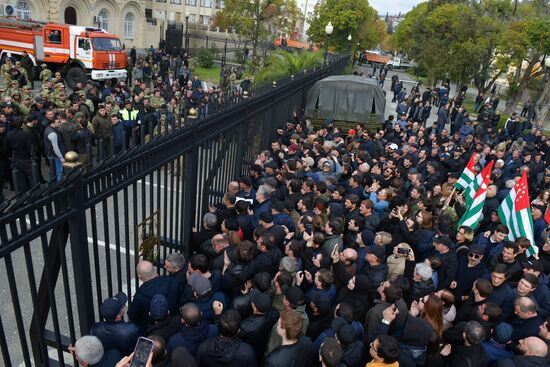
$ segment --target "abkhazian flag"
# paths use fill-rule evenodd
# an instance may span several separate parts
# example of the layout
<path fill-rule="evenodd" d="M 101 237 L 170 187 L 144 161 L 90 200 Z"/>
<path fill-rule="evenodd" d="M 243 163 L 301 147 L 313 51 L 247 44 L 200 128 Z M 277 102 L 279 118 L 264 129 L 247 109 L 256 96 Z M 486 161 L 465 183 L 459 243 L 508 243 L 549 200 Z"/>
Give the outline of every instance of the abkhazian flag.
<path fill-rule="evenodd" d="M 474 167 L 475 165 L 475 153 L 473 153 L 470 159 L 463 172 L 456 183 L 455 188 L 460 190 L 467 191 L 473 181 L 475 177 Z M 468 197 L 468 195 L 465 196 Z"/>
<path fill-rule="evenodd" d="M 466 211 L 458 223 L 458 226 L 467 226 L 475 230 L 479 223 L 479 219 L 482 213 L 483 208 L 486 197 L 487 190 L 490 180 L 493 165 L 495 161 L 490 161 L 478 176 L 482 178 L 482 181 L 477 190 L 472 201 L 468 206 Z"/>
<path fill-rule="evenodd" d="M 507 226 L 510 230 L 508 237 L 509 241 L 513 241 L 519 237 L 525 237 L 530 241 L 531 245 L 527 251 L 527 256 L 531 256 L 538 253 L 538 248 L 535 244 L 534 240 L 533 221 L 530 205 L 527 178 L 525 170 L 521 177 L 501 204 L 498 210 L 498 214 L 501 222 Z"/>

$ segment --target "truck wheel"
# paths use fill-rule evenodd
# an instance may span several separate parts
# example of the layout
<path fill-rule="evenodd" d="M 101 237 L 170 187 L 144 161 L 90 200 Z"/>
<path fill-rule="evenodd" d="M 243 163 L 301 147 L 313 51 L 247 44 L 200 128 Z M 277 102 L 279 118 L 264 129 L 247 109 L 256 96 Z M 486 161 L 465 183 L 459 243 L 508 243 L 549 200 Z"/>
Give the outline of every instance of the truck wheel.
<path fill-rule="evenodd" d="M 388 66 L 388 70 L 393 70 L 394 66 L 391 64 L 389 65 Z"/>
<path fill-rule="evenodd" d="M 74 89 L 74 88 L 78 82 L 84 83 L 85 85 L 87 78 L 86 80 L 86 75 L 84 71 L 81 67 L 76 66 L 69 69 L 65 77 L 66 84 L 72 89 Z"/>

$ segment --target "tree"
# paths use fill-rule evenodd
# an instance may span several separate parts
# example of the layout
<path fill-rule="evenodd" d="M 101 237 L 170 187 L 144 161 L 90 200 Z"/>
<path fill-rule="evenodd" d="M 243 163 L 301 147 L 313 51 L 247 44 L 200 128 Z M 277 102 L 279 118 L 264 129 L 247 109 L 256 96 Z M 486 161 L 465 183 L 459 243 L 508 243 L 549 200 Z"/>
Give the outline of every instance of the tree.
<path fill-rule="evenodd" d="M 514 60 L 515 71 L 508 76 L 509 89 L 505 112 L 510 113 L 514 112 L 518 104 L 521 100 L 527 88 L 535 84 L 536 93 L 535 98 L 535 111 L 538 118 L 543 120 L 548 112 L 550 100 L 550 81 L 549 83 L 550 71 L 545 66 L 545 59 L 550 53 L 550 21 L 547 16 L 542 18 L 531 18 L 518 24 L 519 32 L 522 37 L 521 47 L 519 48 Z"/>
<path fill-rule="evenodd" d="M 329 44 L 328 46 L 340 51 L 347 51 L 349 44 L 347 38 L 351 33 L 354 44 L 360 43 L 360 47 L 364 49 L 373 47 L 379 44 L 387 34 L 386 24 L 379 19 L 376 11 L 370 6 L 366 0 L 326 0 L 316 7 L 314 13 L 309 19 L 310 27 L 307 33 L 311 40 L 315 42 Z M 334 27 L 333 33 L 328 41 L 325 31 L 325 27 L 330 21 Z"/>
<path fill-rule="evenodd" d="M 254 76 L 254 83 L 256 84 L 274 81 L 286 76 L 293 75 L 303 72 L 303 70 L 310 69 L 316 66 L 321 66 L 323 62 L 323 55 L 322 51 L 312 52 L 303 51 L 301 52 L 279 50 L 271 52 L 263 69 Z"/>
<path fill-rule="evenodd" d="M 214 20 L 214 24 L 223 28 L 233 27 L 238 34 L 243 38 L 252 40 L 252 59 L 257 63 L 257 49 L 259 41 L 268 41 L 272 37 L 280 32 L 285 33 L 292 33 L 296 26 L 297 21 L 301 18 L 301 14 L 296 4 L 295 0 L 224 0 L 224 8 L 217 13 Z"/>

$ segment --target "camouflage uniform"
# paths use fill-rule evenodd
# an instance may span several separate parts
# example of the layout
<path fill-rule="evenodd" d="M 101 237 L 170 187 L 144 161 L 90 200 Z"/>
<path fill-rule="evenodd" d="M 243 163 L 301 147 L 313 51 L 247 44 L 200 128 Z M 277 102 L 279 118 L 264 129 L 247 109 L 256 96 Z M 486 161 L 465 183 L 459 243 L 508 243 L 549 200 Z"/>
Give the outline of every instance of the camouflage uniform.
<path fill-rule="evenodd" d="M 11 79 L 11 69 L 13 65 L 12 64 L 11 59 L 8 58 L 4 64 L 0 67 L 0 73 L 5 84 L 7 85 L 8 83 Z"/>
<path fill-rule="evenodd" d="M 27 97 L 29 97 L 32 101 L 33 97 L 33 93 L 31 87 L 28 85 L 24 86 L 23 85 L 22 93 L 21 95 L 23 99 Z"/>
<path fill-rule="evenodd" d="M 156 109 L 160 108 L 162 105 L 166 103 L 163 97 L 162 96 L 156 97 L 158 96 L 154 95 L 150 97 L 151 106 Z"/>
<path fill-rule="evenodd" d="M 17 92 L 21 93 L 21 92 L 19 88 L 19 82 L 16 80 L 12 80 L 11 83 L 7 89 L 5 95 L 11 96 L 13 93 Z"/>
<path fill-rule="evenodd" d="M 43 83 L 52 77 L 52 73 L 51 70 L 48 69 L 46 64 L 41 64 L 42 71 L 41 71 L 39 75 L 39 78 Z"/>

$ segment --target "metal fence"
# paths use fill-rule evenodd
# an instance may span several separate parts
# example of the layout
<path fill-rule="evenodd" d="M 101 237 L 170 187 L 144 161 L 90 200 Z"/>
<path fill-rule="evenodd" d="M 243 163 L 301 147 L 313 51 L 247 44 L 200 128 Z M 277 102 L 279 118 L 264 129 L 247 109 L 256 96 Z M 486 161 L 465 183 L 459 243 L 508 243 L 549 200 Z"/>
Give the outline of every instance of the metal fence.
<path fill-rule="evenodd" d="M 346 63 L 346 57 L 334 58 L 325 68 L 312 70 L 278 81 L 276 85 L 257 86 L 250 94 L 249 98 L 235 97 L 232 101 L 214 106 L 207 116 L 199 110 L 198 117 L 186 116 L 178 121 L 171 131 L 150 134 L 150 141 L 132 146 L 108 159 L 101 159 L 83 169 L 70 169 L 60 182 L 37 186 L 0 207 L 0 307 L 0 348 L 2 355 L 0 365 L 50 366 L 75 363 L 67 352 L 68 345 L 87 332 L 98 317 L 98 307 L 104 299 L 124 290 L 131 297 L 138 284 L 135 266 L 142 252 L 154 245 L 147 256 L 160 263 L 172 250 L 186 253 L 192 226 L 198 227 L 209 204 L 219 202 L 229 181 L 247 172 L 247 167 L 263 147 L 267 147 L 276 127 L 290 117 L 293 111 L 301 112 L 307 91 L 314 82 L 328 75 L 341 72 Z"/>

